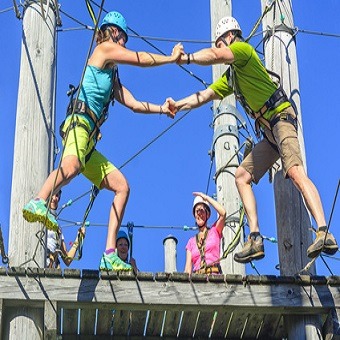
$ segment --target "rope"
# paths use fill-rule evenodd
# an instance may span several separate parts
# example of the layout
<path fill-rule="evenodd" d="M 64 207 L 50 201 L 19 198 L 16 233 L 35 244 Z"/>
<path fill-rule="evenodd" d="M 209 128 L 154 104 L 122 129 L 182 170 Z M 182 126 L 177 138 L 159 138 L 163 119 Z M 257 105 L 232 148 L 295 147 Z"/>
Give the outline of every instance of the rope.
<path fill-rule="evenodd" d="M 276 1 L 277 0 L 268 0 L 264 10 L 263 12 L 254 25 L 253 28 L 248 36 L 245 40 L 245 42 L 248 42 L 253 36 L 257 30 L 261 22 L 264 17 L 271 9 Z"/>
<path fill-rule="evenodd" d="M 325 235 L 325 240 L 331 224 L 334 211 L 337 198 L 340 186 L 340 179 L 339 179 L 334 198 L 331 211 L 329 220 L 327 225 L 327 229 Z M 323 258 L 323 256 L 320 251 L 320 253 L 317 256 L 307 263 L 306 266 L 302 269 L 301 269 L 299 273 L 305 272 L 309 272 L 309 270 L 311 266 L 316 260 L 319 256 L 322 259 L 326 266 L 329 270 L 331 274 L 332 275 L 333 275 L 332 271 L 330 269 Z"/>
<path fill-rule="evenodd" d="M 127 225 L 129 240 L 130 238 L 130 259 L 132 258 L 132 254 L 133 238 L 133 232 L 134 224 L 131 222 L 130 221 Z"/>
<path fill-rule="evenodd" d="M 123 168 L 140 154 L 162 136 L 174 126 L 177 124 L 192 111 L 190 110 L 188 110 L 178 119 L 175 121 L 168 127 L 155 137 L 148 143 L 142 148 L 132 156 L 119 167 L 119 170 Z"/>
<path fill-rule="evenodd" d="M 97 20 L 92 7 L 91 3 L 87 0 L 85 0 L 85 1 L 87 8 L 88 11 L 91 18 L 93 22 L 97 27 L 98 24 L 98 20 Z"/>

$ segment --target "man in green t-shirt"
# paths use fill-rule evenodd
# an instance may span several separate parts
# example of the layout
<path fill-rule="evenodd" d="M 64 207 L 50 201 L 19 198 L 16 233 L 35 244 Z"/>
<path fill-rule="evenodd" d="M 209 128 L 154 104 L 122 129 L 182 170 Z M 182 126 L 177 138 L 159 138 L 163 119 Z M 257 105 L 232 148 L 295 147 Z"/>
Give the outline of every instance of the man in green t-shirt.
<path fill-rule="evenodd" d="M 333 255 L 339 248 L 332 234 L 328 232 L 320 196 L 315 186 L 308 177 L 304 169 L 299 142 L 297 137 L 296 114 L 283 89 L 274 83 L 258 56 L 254 48 L 243 40 L 241 28 L 236 20 L 232 17 L 223 17 L 216 26 L 215 47 L 203 49 L 193 53 L 183 53 L 177 63 L 186 64 L 194 63 L 200 65 L 227 64 L 231 66 L 219 79 L 206 89 L 174 102 L 172 98 L 167 99 L 173 113 L 198 107 L 212 100 L 219 100 L 233 93 L 245 110 L 255 121 L 255 126 L 263 135 L 262 139 L 245 158 L 236 171 L 235 176 L 236 185 L 246 213 L 250 230 L 250 235 L 241 252 L 235 254 L 234 259 L 238 262 L 245 263 L 263 258 L 264 254 L 263 238 L 260 233 L 255 198 L 251 185 L 252 181 L 257 184 L 264 174 L 281 157 L 284 176 L 290 178 L 302 195 L 307 207 L 317 224 L 316 238 L 307 250 L 307 254 L 310 258 L 314 258 L 322 252 Z"/>

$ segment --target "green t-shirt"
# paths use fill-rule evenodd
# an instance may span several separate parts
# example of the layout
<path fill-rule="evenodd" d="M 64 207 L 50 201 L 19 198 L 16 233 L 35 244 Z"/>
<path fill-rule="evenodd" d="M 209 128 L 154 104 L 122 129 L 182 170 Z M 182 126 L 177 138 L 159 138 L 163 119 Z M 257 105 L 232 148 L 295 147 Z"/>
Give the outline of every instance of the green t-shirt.
<path fill-rule="evenodd" d="M 254 48 L 249 44 L 245 42 L 234 42 L 229 47 L 234 55 L 234 60 L 233 65 L 236 82 L 239 90 L 245 99 L 252 111 L 257 112 L 262 108 L 264 104 L 278 88 L 268 74 L 264 66 L 258 56 Z M 221 99 L 233 93 L 234 91 L 232 87 L 228 85 L 227 72 L 226 72 L 216 81 L 209 86 Z M 269 119 L 274 114 L 281 111 L 285 108 L 290 106 L 290 102 L 285 102 L 277 107 L 276 109 L 269 111 L 264 114 L 264 118 Z"/>

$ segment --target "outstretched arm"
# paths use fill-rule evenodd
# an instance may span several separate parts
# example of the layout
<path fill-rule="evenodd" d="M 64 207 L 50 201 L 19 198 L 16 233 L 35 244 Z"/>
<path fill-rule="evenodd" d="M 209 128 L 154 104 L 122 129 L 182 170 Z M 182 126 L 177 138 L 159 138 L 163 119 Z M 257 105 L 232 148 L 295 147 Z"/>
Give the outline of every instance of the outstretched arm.
<path fill-rule="evenodd" d="M 135 99 L 135 98 L 129 90 L 122 85 L 115 84 L 118 91 L 115 91 L 115 96 L 116 100 L 133 111 L 137 113 L 143 113 L 166 114 L 169 118 L 174 118 L 175 114 L 169 108 L 169 104 L 167 101 L 161 105 L 143 101 L 139 101 Z"/>
<path fill-rule="evenodd" d="M 102 68 L 106 67 L 111 64 L 125 64 L 137 66 L 142 67 L 149 67 L 158 66 L 166 64 L 174 63 L 178 61 L 183 53 L 183 45 L 179 43 L 175 45 L 170 56 L 157 54 L 148 52 L 143 52 L 133 51 L 121 46 L 118 44 L 107 41 L 96 46 L 89 60 L 89 64 L 97 67 Z"/>
<path fill-rule="evenodd" d="M 167 98 L 167 102 L 169 103 L 169 107 L 172 112 L 175 113 L 179 111 L 187 110 L 199 107 L 210 101 L 217 99 L 221 99 L 220 98 L 212 89 L 208 88 L 207 89 L 200 91 L 182 99 L 176 101 L 171 98 Z"/>
<path fill-rule="evenodd" d="M 203 200 L 207 202 L 217 211 L 218 215 L 218 219 L 216 222 L 216 227 L 221 235 L 225 225 L 226 213 L 226 211 L 224 207 L 218 202 L 211 197 L 201 192 L 193 192 L 193 195 L 196 196 L 201 196 Z"/>
<path fill-rule="evenodd" d="M 223 48 L 218 48 L 214 47 L 203 49 L 193 53 L 182 53 L 179 58 L 177 62 L 179 64 L 187 64 L 194 63 L 199 65 L 206 66 L 218 64 L 232 64 L 234 61 L 234 56 L 232 52 L 229 47 L 224 46 Z"/>

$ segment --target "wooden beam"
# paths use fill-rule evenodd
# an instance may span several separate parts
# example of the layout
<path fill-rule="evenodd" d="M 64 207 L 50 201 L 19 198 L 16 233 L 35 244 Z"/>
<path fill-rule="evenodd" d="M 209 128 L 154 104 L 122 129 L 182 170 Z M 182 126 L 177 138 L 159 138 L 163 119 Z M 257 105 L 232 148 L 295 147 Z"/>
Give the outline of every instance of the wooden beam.
<path fill-rule="evenodd" d="M 339 340 L 340 338 L 340 321 L 339 323 L 340 317 L 340 309 L 338 309 L 332 308 L 329 313 L 323 327 L 323 339 L 328 340 Z"/>
<path fill-rule="evenodd" d="M 1 279 L 0 292 L 0 299 L 6 300 L 6 305 L 15 306 L 34 306 L 42 309 L 45 300 L 58 301 L 58 307 L 67 310 L 87 307 L 105 309 L 116 308 L 122 310 L 159 310 L 159 306 L 167 310 L 200 311 L 204 310 L 209 311 L 221 310 L 228 311 L 255 309 L 261 309 L 262 313 L 303 314 L 309 314 L 327 313 L 332 308 L 340 308 L 340 277 L 332 277 L 320 279 L 307 276 L 286 278 L 260 277 L 256 280 L 250 276 L 233 282 L 232 277 L 226 276 L 224 282 L 217 282 L 201 281 L 174 281 L 170 279 L 166 281 L 139 281 L 134 277 L 122 280 L 118 279 L 110 280 L 98 278 L 71 278 L 38 276 L 15 276 L 3 275 Z M 70 321 L 70 316 L 63 316 Z"/>
<path fill-rule="evenodd" d="M 58 331 L 57 324 L 57 302 L 55 301 L 46 300 L 44 304 L 44 340 L 53 340 L 57 338 Z"/>

